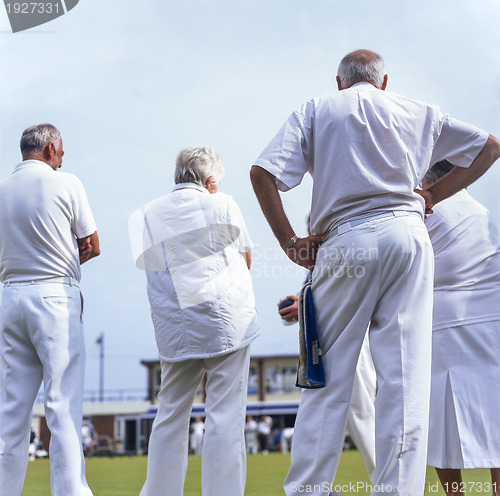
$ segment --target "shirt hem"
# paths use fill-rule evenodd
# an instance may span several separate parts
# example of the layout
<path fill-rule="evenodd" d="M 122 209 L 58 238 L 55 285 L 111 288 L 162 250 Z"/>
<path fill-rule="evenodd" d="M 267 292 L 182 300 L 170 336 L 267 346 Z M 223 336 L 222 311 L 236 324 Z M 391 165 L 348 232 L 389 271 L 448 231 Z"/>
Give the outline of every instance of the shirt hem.
<path fill-rule="evenodd" d="M 268 172 L 275 176 L 276 180 L 277 188 L 278 186 L 279 191 L 284 192 L 288 191 L 294 188 L 300 184 L 300 182 L 295 182 L 297 183 L 291 185 L 283 181 L 280 177 L 283 173 L 283 172 L 279 167 L 275 165 L 270 162 L 259 159 L 255 161 L 254 165 L 262 168 Z"/>
<path fill-rule="evenodd" d="M 259 330 L 258 332 L 250 337 L 239 343 L 236 346 L 215 352 L 209 353 L 196 353 L 186 354 L 182 356 L 178 357 L 167 357 L 160 355 L 160 360 L 173 363 L 193 359 L 207 359 L 214 358 L 228 354 L 239 350 L 251 344 L 261 333 Z"/>
<path fill-rule="evenodd" d="M 77 239 L 82 239 L 87 237 L 91 235 L 97 231 L 97 227 L 95 226 L 94 226 L 84 230 L 82 232 L 86 234 L 79 234 L 75 233 Z"/>

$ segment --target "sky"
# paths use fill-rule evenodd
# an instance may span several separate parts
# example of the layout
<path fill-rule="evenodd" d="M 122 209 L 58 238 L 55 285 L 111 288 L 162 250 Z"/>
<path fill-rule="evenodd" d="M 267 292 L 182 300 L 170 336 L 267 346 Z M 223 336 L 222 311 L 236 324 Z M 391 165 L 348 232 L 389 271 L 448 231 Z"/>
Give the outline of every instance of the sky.
<path fill-rule="evenodd" d="M 334 0 L 182 0 L 81 0 L 70 12 L 47 24 L 13 35 L 4 9 L 0 5 L 0 180 L 6 178 L 20 160 L 18 141 L 25 127 L 47 121 L 57 126 L 63 135 L 65 154 L 62 170 L 78 175 L 85 187 L 96 219 L 101 243 L 101 256 L 82 266 L 87 354 L 86 391 L 99 389 L 99 347 L 95 340 L 104 332 L 105 352 L 104 388 L 109 389 L 140 389 L 146 386 L 146 371 L 139 361 L 158 358 L 145 287 L 145 274 L 135 267 L 128 239 L 128 217 L 137 207 L 172 190 L 175 159 L 180 150 L 195 143 L 212 146 L 224 157 L 226 172 L 219 190 L 232 195 L 241 208 L 254 243 L 252 276 L 263 334 L 252 344 L 253 355 L 290 354 L 297 352 L 297 326 L 283 326 L 275 306 L 281 297 L 298 292 L 305 273 L 285 258 L 262 215 L 249 181 L 250 166 L 293 110 L 308 99 L 334 91 L 337 65 L 346 52 L 365 47 L 382 54 L 390 80 L 387 90 L 439 105 L 443 112 L 472 123 L 500 138 L 500 2 L 496 0 L 393 0 L 345 2 Z M 300 186 L 282 196 L 287 213 L 298 235 L 305 235 L 312 181 L 307 176 Z M 500 162 L 469 190 L 492 211 L 500 225 Z"/>

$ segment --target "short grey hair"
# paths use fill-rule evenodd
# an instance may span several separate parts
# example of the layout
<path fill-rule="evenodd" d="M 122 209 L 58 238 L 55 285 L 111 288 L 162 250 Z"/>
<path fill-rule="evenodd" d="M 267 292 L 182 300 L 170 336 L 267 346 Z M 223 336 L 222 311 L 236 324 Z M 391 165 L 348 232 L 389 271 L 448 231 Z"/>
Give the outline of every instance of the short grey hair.
<path fill-rule="evenodd" d="M 216 151 L 209 147 L 196 145 L 187 148 L 181 151 L 178 156 L 176 161 L 175 180 L 175 184 L 190 182 L 205 187 L 207 181 L 211 176 L 214 186 L 218 186 L 224 174 L 224 167 L 222 158 Z"/>
<path fill-rule="evenodd" d="M 61 139 L 61 135 L 57 128 L 50 124 L 42 124 L 38 125 L 32 126 L 24 130 L 20 142 L 21 154 L 27 154 L 32 152 L 41 151 L 48 143 L 56 143 Z"/>
<path fill-rule="evenodd" d="M 357 82 L 362 81 L 370 82 L 380 89 L 383 85 L 385 73 L 385 66 L 382 57 L 376 53 L 369 50 L 356 50 L 346 55 L 341 61 L 338 68 L 338 75 L 343 89 L 348 88 Z"/>
<path fill-rule="evenodd" d="M 428 170 L 423 179 L 422 183 L 432 183 L 437 180 L 446 175 L 455 167 L 448 160 L 443 160 L 435 164 Z"/>

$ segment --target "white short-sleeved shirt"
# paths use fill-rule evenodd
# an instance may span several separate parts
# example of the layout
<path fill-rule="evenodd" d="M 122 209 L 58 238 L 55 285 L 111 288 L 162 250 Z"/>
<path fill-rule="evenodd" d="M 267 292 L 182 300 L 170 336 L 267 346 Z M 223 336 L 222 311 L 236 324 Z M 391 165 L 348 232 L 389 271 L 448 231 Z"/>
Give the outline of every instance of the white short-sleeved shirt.
<path fill-rule="evenodd" d="M 390 210 L 414 211 L 423 215 L 423 198 L 412 191 L 418 186 L 429 167 L 444 158 L 458 166 L 468 167 L 484 146 L 488 134 L 474 126 L 453 119 L 441 113 L 437 107 L 378 89 L 369 83 L 358 83 L 351 88 L 306 102 L 292 114 L 254 164 L 266 169 L 276 177 L 278 189 L 285 191 L 299 185 L 305 173 L 309 172 L 314 178 L 311 212 L 311 229 L 313 233 L 323 233 L 347 221 Z"/>
<path fill-rule="evenodd" d="M 244 221 L 238 206 L 230 196 L 222 193 L 211 194 L 204 188 L 192 183 L 183 183 L 176 186 L 172 193 L 151 202 L 132 214 L 129 225 L 133 253 L 138 267 L 146 270 L 148 293 L 160 356 L 164 361 L 176 361 L 194 358 L 212 357 L 234 351 L 247 345 L 260 334 L 251 277 L 242 253 L 250 251 L 252 244 Z"/>
<path fill-rule="evenodd" d="M 71 174 L 54 170 L 46 163 L 36 160 L 27 160 L 17 165 L 12 175 L 0 184 L 0 279 L 3 283 L 28 281 L 61 276 L 74 278 L 80 281 L 81 275 L 78 247 L 76 239 L 86 237 L 96 232 L 96 224 L 84 189 L 79 179 Z"/>
<path fill-rule="evenodd" d="M 435 258 L 434 293 L 433 330 L 484 322 L 500 320 L 500 240 L 496 226 L 489 211 L 472 197 L 465 189 L 433 207 L 434 213 L 427 216 L 425 222 L 433 246 Z"/>

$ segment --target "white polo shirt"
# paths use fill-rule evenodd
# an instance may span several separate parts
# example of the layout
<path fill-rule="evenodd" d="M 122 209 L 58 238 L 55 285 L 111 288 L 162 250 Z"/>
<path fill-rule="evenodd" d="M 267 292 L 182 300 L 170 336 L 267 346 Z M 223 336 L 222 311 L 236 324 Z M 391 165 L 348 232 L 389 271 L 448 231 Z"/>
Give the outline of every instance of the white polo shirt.
<path fill-rule="evenodd" d="M 0 184 L 0 281 L 4 283 L 11 282 L 21 282 L 61 276 L 74 278 L 79 281 L 81 277 L 79 255 L 76 238 L 84 238 L 95 232 L 96 226 L 85 191 L 79 179 L 71 174 L 54 170 L 46 163 L 35 160 L 28 160 L 17 165 L 12 175 Z"/>
<path fill-rule="evenodd" d="M 157 342 L 161 359 L 167 361 L 176 361 L 194 358 L 213 357 L 234 351 L 247 345 L 260 334 L 255 305 L 251 277 L 242 253 L 250 251 L 252 244 L 244 221 L 238 206 L 230 196 L 223 193 L 210 194 L 205 188 L 192 183 L 177 184 L 172 193 L 151 202 L 132 214 L 129 221 L 130 236 L 134 257 L 139 268 L 146 270 L 148 293 Z"/>
<path fill-rule="evenodd" d="M 433 246 L 435 259 L 434 292 L 433 330 L 463 325 L 500 320 L 500 240 L 496 226 L 489 211 L 472 197 L 465 189 L 433 207 L 434 213 L 427 216 L 425 222 Z"/>
<path fill-rule="evenodd" d="M 300 184 L 305 173 L 309 172 L 314 178 L 311 212 L 311 229 L 313 233 L 322 233 L 347 221 L 391 210 L 415 211 L 423 215 L 423 198 L 412 191 L 419 185 L 429 166 L 443 159 L 447 159 L 457 166 L 468 167 L 486 143 L 488 134 L 474 126 L 453 119 L 441 113 L 437 107 L 378 89 L 369 83 L 358 83 L 351 88 L 306 102 L 296 111 L 292 113 L 285 124 L 254 163 L 276 176 L 278 189 L 284 192 Z"/>

